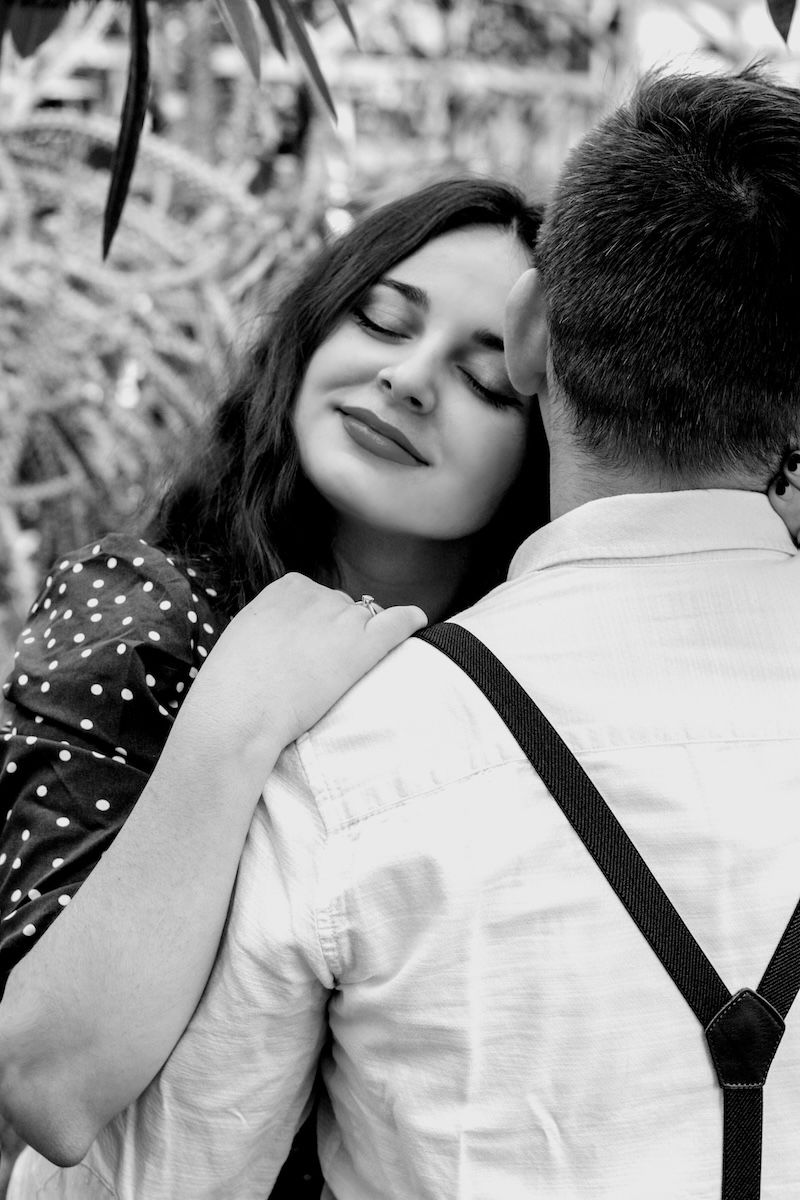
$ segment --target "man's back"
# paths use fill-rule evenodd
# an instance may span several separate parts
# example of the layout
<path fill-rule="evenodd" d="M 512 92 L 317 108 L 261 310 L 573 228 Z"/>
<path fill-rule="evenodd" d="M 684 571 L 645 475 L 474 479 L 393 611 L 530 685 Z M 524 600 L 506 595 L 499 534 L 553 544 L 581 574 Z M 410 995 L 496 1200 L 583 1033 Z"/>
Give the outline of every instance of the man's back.
<path fill-rule="evenodd" d="M 721 1096 L 698 1022 L 502 724 L 468 679 L 434 649 L 415 641 L 390 657 L 282 760 L 253 822 L 222 951 L 201 1006 L 156 1086 L 101 1135 L 86 1164 L 121 1196 L 262 1198 L 282 1161 L 300 1114 L 328 1018 L 331 1042 L 322 1059 L 331 1106 L 323 1112 L 320 1149 L 330 1193 L 340 1200 L 510 1200 L 539 1194 L 549 1200 L 714 1197 L 720 1193 Z M 731 990 L 756 985 L 800 894 L 799 744 L 800 566 L 785 530 L 763 497 L 730 491 L 605 499 L 578 509 L 526 543 L 506 584 L 460 619 L 517 674 L 588 770 Z M 766 1087 L 763 1200 L 796 1198 L 800 1169 L 795 1117 L 800 1108 L 800 1037 L 791 1014 Z"/>

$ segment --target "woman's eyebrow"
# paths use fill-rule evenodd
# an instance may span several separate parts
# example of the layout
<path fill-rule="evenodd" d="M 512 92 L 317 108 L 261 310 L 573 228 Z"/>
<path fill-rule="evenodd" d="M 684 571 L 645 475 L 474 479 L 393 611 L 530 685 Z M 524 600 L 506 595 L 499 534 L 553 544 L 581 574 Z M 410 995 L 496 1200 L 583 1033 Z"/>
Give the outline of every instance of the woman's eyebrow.
<path fill-rule="evenodd" d="M 410 302 L 425 312 L 430 310 L 430 300 L 428 294 L 422 289 L 390 277 L 384 277 L 378 282 L 382 285 L 396 291 Z M 471 340 L 482 347 L 502 353 L 506 352 L 503 340 L 500 336 L 487 329 L 478 329 L 472 335 Z"/>
<path fill-rule="evenodd" d="M 479 329 L 473 333 L 472 340 L 478 344 L 486 348 L 503 353 L 505 352 L 504 342 L 502 338 L 488 329 Z"/>
<path fill-rule="evenodd" d="M 420 288 L 389 277 L 384 277 L 379 282 L 383 285 L 393 289 L 416 306 L 426 312 L 430 309 L 430 302 L 428 294 Z"/>

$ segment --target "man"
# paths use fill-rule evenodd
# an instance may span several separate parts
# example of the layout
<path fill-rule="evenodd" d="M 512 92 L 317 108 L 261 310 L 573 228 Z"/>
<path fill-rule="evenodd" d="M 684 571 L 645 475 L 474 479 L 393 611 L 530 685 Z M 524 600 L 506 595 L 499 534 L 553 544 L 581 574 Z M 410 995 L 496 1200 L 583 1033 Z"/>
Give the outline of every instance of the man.
<path fill-rule="evenodd" d="M 695 1017 L 501 721 L 467 677 L 430 646 L 414 640 L 395 653 L 282 758 L 251 826 L 223 947 L 202 1003 L 164 1072 L 135 1106 L 105 1129 L 80 1167 L 41 1169 L 42 1196 L 261 1199 L 267 1194 L 301 1118 L 320 1055 L 328 1098 L 321 1117 L 320 1153 L 329 1196 L 344 1200 L 640 1199 L 719 1196 L 723 1105 L 710 1055 Z M 566 739 L 731 990 L 756 986 L 800 894 L 800 645 L 796 636 L 800 575 L 792 541 L 763 494 L 787 446 L 797 441 L 800 374 L 800 95 L 748 72 L 736 77 L 654 78 L 577 148 L 569 161 L 546 220 L 536 273 L 524 275 L 508 304 L 507 355 L 516 388 L 538 393 L 552 449 L 552 523 L 522 545 L 506 584 L 458 619 L 504 661 Z M 767 1085 L 762 1197 L 791 1197 L 800 1191 L 800 1035 L 790 1015 Z M 546 314 L 550 354 L 535 333 Z"/>

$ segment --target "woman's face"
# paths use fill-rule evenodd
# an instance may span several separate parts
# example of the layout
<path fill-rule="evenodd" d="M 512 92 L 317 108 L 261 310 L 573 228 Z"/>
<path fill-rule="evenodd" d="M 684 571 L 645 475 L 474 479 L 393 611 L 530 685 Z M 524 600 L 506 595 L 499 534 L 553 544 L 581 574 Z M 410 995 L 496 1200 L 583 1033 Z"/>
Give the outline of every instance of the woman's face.
<path fill-rule="evenodd" d="M 311 357 L 296 403 L 293 422 L 302 466 L 307 477 L 338 514 L 379 531 L 436 540 L 460 539 L 478 531 L 488 523 L 519 471 L 524 456 L 530 400 L 514 391 L 506 373 L 502 340 L 504 304 L 514 282 L 530 264 L 522 246 L 506 231 L 492 227 L 471 227 L 442 235 L 390 269 Z"/>

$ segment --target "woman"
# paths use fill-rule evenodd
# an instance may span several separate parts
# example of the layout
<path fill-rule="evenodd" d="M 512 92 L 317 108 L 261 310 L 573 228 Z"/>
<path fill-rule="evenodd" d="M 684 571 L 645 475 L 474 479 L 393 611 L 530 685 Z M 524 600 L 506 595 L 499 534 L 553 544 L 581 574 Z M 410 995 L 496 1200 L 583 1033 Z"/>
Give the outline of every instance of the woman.
<path fill-rule="evenodd" d="M 366 670 L 414 629 L 468 604 L 503 578 L 513 549 L 546 517 L 546 447 L 530 399 L 514 392 L 505 371 L 501 335 L 505 295 L 530 262 L 540 217 L 514 190 L 486 181 L 443 182 L 379 210 L 319 256 L 287 297 L 184 477 L 167 499 L 149 542 L 113 536 L 60 560 L 36 600 L 7 686 L 0 789 L 8 815 L 0 853 L 0 975 L 12 971 L 0 1009 L 0 1112 L 44 1155 L 64 1164 L 79 1161 L 100 1127 L 142 1091 L 162 1065 L 192 1014 L 213 962 L 249 821 L 264 780 L 282 748 L 309 727 Z"/>

